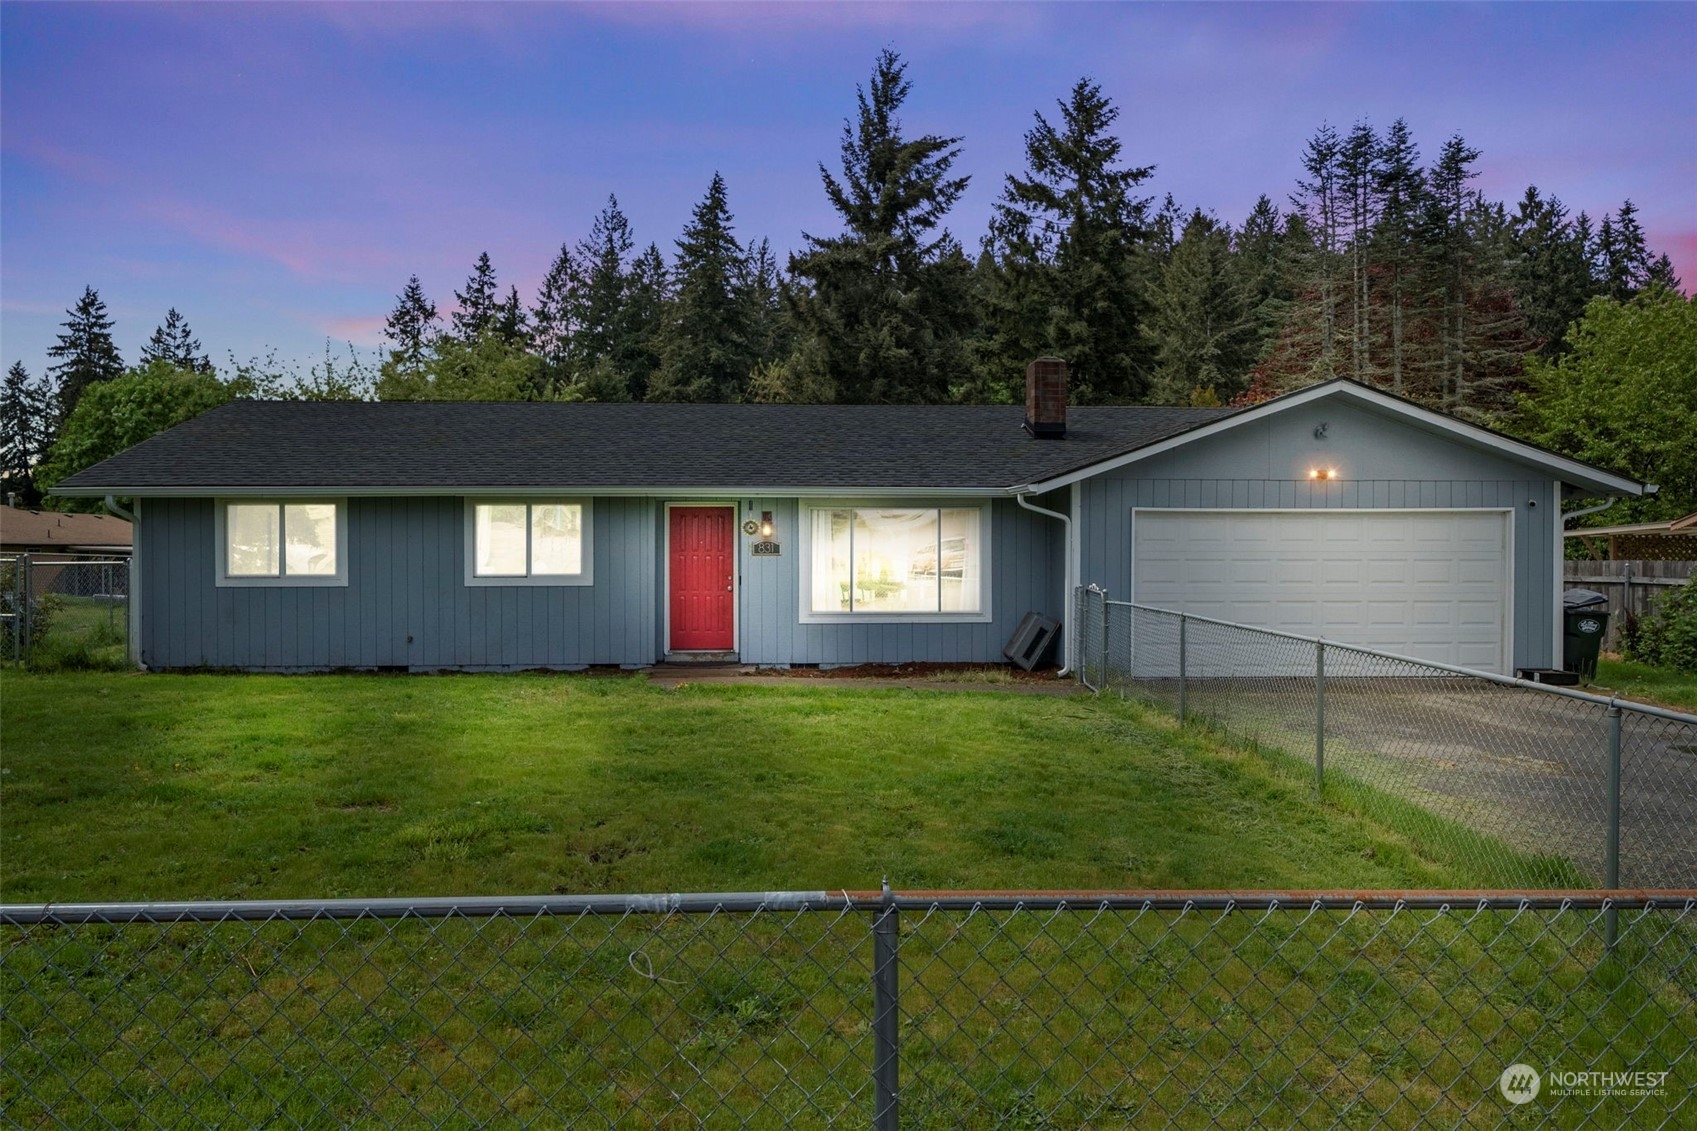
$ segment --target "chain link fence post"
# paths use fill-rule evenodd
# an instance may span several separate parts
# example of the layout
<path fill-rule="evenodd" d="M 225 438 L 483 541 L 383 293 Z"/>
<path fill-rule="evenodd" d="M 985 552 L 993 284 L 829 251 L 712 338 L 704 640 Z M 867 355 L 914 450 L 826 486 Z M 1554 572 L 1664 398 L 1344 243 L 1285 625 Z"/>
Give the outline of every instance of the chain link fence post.
<path fill-rule="evenodd" d="M 874 1091 L 874 1131 L 897 1131 L 899 1118 L 899 987 L 898 983 L 899 935 L 899 915 L 886 877 L 882 886 L 882 900 L 873 917 L 874 1058 L 873 1063 Z"/>
<path fill-rule="evenodd" d="M 1317 640 L 1315 650 L 1316 702 L 1315 749 L 1315 786 L 1317 796 L 1323 791 L 1325 745 L 1325 693 L 1326 689 L 1325 658 L 1326 645 L 1324 640 Z"/>
<path fill-rule="evenodd" d="M 1187 644 L 1186 617 L 1181 611 L 1178 615 L 1178 717 L 1182 726 L 1187 720 L 1187 665 L 1186 648 Z"/>
<path fill-rule="evenodd" d="M 1608 767 L 1607 774 L 1607 843 L 1605 847 L 1605 886 L 1611 890 L 1619 888 L 1620 880 L 1619 870 L 1621 827 L 1621 751 L 1622 713 L 1618 703 L 1611 703 L 1606 712 L 1607 748 Z M 1605 943 L 1609 951 L 1613 949 L 1618 937 L 1618 913 L 1612 906 L 1605 911 Z"/>

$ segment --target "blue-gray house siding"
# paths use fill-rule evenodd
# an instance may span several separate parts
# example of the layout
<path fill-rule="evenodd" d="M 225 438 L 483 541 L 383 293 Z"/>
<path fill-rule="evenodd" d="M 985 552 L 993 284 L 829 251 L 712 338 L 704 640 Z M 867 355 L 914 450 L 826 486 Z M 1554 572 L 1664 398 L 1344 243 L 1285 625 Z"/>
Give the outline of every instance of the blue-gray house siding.
<path fill-rule="evenodd" d="M 462 497 L 354 497 L 348 499 L 346 587 L 218 587 L 213 499 L 147 498 L 139 514 L 140 659 L 149 668 L 225 667 L 266 670 L 373 668 L 491 670 L 651 664 L 665 656 L 664 498 L 601 496 L 593 499 L 593 584 L 576 586 L 468 586 L 465 582 L 465 509 Z M 750 557 L 740 535 L 739 652 L 742 662 L 772 665 L 913 661 L 999 661 L 1001 648 L 1025 611 L 1057 616 L 1062 605 L 1063 545 L 1056 522 L 1000 498 L 991 504 L 991 620 L 968 623 L 803 624 L 800 620 L 795 498 L 736 499 L 738 518 L 773 510 L 785 551 L 778 557 Z"/>
<path fill-rule="evenodd" d="M 1362 408 L 1335 402 L 1321 402 L 1251 421 L 1081 482 L 1081 580 L 1102 585 L 1115 598 L 1135 596 L 1132 568 L 1132 508 L 1294 509 L 1491 508 L 1513 511 L 1513 662 L 1516 667 L 1553 667 L 1560 484 L 1519 463 Z M 1334 482 L 1309 481 L 1307 469 L 1319 465 L 1336 467 L 1341 478 Z M 1324 440 L 1314 436 L 1320 424 L 1326 424 Z"/>

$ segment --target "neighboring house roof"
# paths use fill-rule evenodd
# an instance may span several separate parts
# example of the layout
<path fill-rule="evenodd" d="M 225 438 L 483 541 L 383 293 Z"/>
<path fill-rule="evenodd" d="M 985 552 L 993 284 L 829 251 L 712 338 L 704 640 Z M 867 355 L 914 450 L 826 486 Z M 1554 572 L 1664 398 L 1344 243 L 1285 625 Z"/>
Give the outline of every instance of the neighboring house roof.
<path fill-rule="evenodd" d="M 710 490 L 741 495 L 874 491 L 1046 491 L 1325 397 L 1341 396 L 1452 440 L 1518 459 L 1578 488 L 1638 496 L 1652 487 L 1340 378 L 1242 409 L 1084 406 L 1068 408 L 1065 439 L 1035 439 L 1024 430 L 1020 406 L 882 406 L 240 401 L 222 406 L 57 483 L 53 493 L 65 495 L 302 494 L 314 493 L 421 494 L 568 486 L 587 491 Z"/>
<path fill-rule="evenodd" d="M 1683 535 L 1697 539 L 1697 512 L 1693 512 L 1682 517 L 1658 522 L 1643 523 L 1597 527 L 1584 527 L 1567 530 L 1564 535 L 1569 538 L 1632 535 Z"/>
<path fill-rule="evenodd" d="M 131 523 L 115 516 L 30 510 L 0 505 L 0 549 L 10 552 L 33 550 L 51 550 L 65 552 L 78 549 L 129 549 L 132 542 Z"/>

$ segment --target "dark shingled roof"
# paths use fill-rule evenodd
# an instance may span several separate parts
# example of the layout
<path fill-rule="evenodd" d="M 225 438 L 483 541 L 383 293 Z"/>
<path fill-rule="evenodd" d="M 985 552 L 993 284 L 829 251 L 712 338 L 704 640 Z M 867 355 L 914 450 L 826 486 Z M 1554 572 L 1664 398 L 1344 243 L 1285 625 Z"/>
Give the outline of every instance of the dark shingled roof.
<path fill-rule="evenodd" d="M 1035 439 L 1022 430 L 1023 410 L 1017 406 L 888 406 L 291 402 L 240 401 L 210 411 L 60 482 L 56 492 L 93 494 L 132 489 L 189 490 L 204 488 L 290 489 L 617 488 L 1008 488 L 1047 479 L 1141 447 L 1216 419 L 1232 410 L 1158 407 L 1081 407 L 1069 409 L 1065 439 Z"/>

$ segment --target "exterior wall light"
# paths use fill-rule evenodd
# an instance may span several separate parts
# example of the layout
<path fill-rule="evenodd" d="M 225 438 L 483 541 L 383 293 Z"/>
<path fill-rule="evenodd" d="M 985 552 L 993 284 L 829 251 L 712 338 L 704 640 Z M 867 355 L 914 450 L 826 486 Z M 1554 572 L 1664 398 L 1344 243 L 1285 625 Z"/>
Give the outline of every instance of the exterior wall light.
<path fill-rule="evenodd" d="M 1338 479 L 1338 474 L 1336 468 L 1326 467 L 1322 468 L 1309 468 L 1308 475 L 1309 480 L 1328 481 Z"/>
<path fill-rule="evenodd" d="M 774 533 L 773 512 L 763 510 L 759 527 L 759 534 L 764 539 L 770 539 Z"/>

